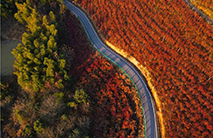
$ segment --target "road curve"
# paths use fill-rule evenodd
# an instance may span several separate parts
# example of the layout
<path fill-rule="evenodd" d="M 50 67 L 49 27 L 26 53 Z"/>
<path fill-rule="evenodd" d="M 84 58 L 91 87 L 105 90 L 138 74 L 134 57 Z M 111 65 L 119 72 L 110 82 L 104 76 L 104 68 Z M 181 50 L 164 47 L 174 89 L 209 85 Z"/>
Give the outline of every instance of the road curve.
<path fill-rule="evenodd" d="M 209 23 L 213 25 L 213 20 L 211 19 L 207 16 L 200 10 L 198 9 L 189 2 L 189 0 L 185 0 L 185 1 L 190 7 L 191 8 L 197 12 L 200 16 L 204 18 L 208 21 L 211 22 Z"/>
<path fill-rule="evenodd" d="M 99 51 L 105 56 L 119 66 L 130 78 L 134 83 L 137 88 L 138 91 L 142 100 L 143 111 L 145 127 L 145 137 L 148 138 L 157 138 L 158 136 L 157 123 L 156 118 L 155 107 L 153 103 L 153 100 L 149 91 L 144 81 L 137 71 L 122 57 L 113 51 L 106 45 L 101 41 L 90 21 L 86 15 L 82 11 L 67 0 L 64 0 L 65 4 L 69 10 L 70 10 L 78 17 L 82 24 L 90 40 L 93 44 L 95 48 Z"/>

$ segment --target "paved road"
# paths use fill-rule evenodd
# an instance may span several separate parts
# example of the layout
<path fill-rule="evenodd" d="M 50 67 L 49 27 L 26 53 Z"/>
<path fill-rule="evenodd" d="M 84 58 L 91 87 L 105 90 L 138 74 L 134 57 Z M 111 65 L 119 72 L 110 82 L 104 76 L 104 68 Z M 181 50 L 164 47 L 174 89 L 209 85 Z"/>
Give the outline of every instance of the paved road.
<path fill-rule="evenodd" d="M 196 11 L 199 15 L 203 17 L 208 21 L 209 21 L 209 23 L 213 25 L 213 20 L 211 19 L 207 16 L 200 10 L 193 6 L 189 1 L 190 0 L 185 0 L 185 1 L 190 7 L 191 8 Z"/>
<path fill-rule="evenodd" d="M 127 62 L 126 62 L 124 58 L 120 56 L 113 51 L 111 50 L 101 41 L 91 23 L 85 14 L 78 8 L 66 0 L 64 0 L 67 7 L 70 10 L 78 17 L 84 27 L 85 30 L 89 38 L 93 44 L 96 49 L 98 50 L 105 56 L 114 62 L 123 69 L 134 82 L 140 94 L 142 100 L 142 104 L 144 113 L 145 123 L 145 134 L 146 138 L 157 138 L 158 136 L 157 124 L 156 119 L 155 106 L 154 106 L 152 98 L 148 89 L 144 81 L 137 71 Z"/>

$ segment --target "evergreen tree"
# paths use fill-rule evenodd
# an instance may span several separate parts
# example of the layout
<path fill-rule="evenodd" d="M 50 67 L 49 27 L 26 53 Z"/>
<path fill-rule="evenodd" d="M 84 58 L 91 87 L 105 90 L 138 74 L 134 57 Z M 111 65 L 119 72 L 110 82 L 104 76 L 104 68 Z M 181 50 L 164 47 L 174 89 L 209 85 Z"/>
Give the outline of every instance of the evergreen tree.
<path fill-rule="evenodd" d="M 18 10 L 18 12 L 14 14 L 14 16 L 20 23 L 25 24 L 27 20 L 27 19 L 30 15 L 30 7 L 25 3 L 21 4 L 17 3 L 15 3 Z"/>
<path fill-rule="evenodd" d="M 56 21 L 54 13 L 51 11 L 49 12 L 50 22 L 55 23 Z"/>
<path fill-rule="evenodd" d="M 12 53 L 16 59 L 14 66 L 17 70 L 13 73 L 18 76 L 18 83 L 23 87 L 29 87 L 35 91 L 39 91 L 39 90 L 44 88 L 45 82 L 46 84 L 49 80 L 51 83 L 55 83 L 55 81 L 58 81 L 57 86 L 61 88 L 64 87 L 62 83 L 64 78 L 66 79 L 68 78 L 67 73 L 64 68 L 65 68 L 66 61 L 63 59 L 58 58 L 60 57 L 55 57 L 54 54 L 58 55 L 57 52 L 57 40 L 56 42 L 57 34 L 57 30 L 55 26 L 55 17 L 52 11 L 49 13 L 51 24 L 47 19 L 46 15 L 42 17 L 28 4 L 25 3 L 21 4 L 16 3 L 18 11 L 14 16 L 20 22 L 26 25 L 28 29 L 28 34 L 27 32 L 23 33 L 22 38 L 22 44 L 18 44 L 17 48 L 13 49 Z M 63 79 L 55 80 L 54 75 L 55 77 L 55 72 L 59 72 L 59 73 Z"/>

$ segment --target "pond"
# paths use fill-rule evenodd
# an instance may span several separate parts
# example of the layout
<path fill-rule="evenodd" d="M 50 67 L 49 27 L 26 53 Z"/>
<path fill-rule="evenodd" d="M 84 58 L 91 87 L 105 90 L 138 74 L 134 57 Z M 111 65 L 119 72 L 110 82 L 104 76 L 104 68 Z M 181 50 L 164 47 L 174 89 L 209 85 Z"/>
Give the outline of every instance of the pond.
<path fill-rule="evenodd" d="M 1 54 L 0 58 L 1 62 L 1 71 L 0 69 L 1 75 L 10 75 L 13 71 L 14 70 L 13 66 L 15 59 L 13 55 L 11 53 L 13 48 L 14 49 L 17 45 L 17 44 L 21 42 L 19 41 L 10 40 L 6 40 L 2 42 L 1 40 Z"/>

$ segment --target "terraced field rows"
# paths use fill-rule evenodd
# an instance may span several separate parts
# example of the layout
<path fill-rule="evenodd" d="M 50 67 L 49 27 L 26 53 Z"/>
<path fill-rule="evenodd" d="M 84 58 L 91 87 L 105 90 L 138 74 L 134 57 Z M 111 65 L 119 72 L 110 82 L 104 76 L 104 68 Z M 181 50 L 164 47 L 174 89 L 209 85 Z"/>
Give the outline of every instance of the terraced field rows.
<path fill-rule="evenodd" d="M 154 1 L 156 0 L 129 0 L 125 1 L 107 0 L 78 0 L 78 2 L 90 15 L 95 22 L 102 33 L 109 42 L 133 56 L 144 66 L 151 72 L 152 82 L 156 89 L 162 103 L 164 121 L 166 128 L 166 137 L 189 137 L 193 136 L 198 137 L 208 137 L 213 135 L 213 105 L 213 48 L 213 26 L 208 23 L 188 6 L 185 1 L 181 0 L 168 1 L 162 0 Z"/>
<path fill-rule="evenodd" d="M 70 9 L 79 19 L 84 27 L 85 32 L 86 31 L 87 35 L 95 48 L 103 55 L 108 59 L 114 63 L 117 64 L 115 65 L 121 69 L 122 69 L 131 80 L 134 84 L 139 96 L 140 96 L 140 101 L 143 109 L 145 136 L 146 137 L 157 138 L 158 136 L 157 122 L 154 103 L 149 91 L 143 79 L 142 78 L 133 66 L 129 64 L 129 62 L 124 59 L 124 58 L 120 56 L 103 43 L 100 39 L 88 18 L 87 17 L 81 10 L 72 4 L 65 0 L 65 3 L 68 9 Z M 135 129 L 139 129 L 137 125 L 137 127 L 133 125 L 132 125 L 130 121 L 125 121 L 125 124 L 123 121 L 123 126 L 122 126 L 125 130 L 126 126 L 132 126 L 137 128 Z M 112 105 L 111 110 L 114 110 L 112 114 L 115 115 L 117 114 L 119 117 L 118 111 L 124 109 L 115 109 Z M 132 134 L 134 131 L 132 132 L 128 130 L 128 131 L 131 135 L 119 135 L 122 137 L 132 137 Z M 129 115 L 125 115 L 127 113 L 124 113 L 124 120 L 125 119 L 129 120 Z M 107 91 L 107 95 L 113 94 L 109 91 L 108 93 Z M 119 95 L 120 94 L 124 91 L 120 90 L 122 91 L 118 91 Z M 145 137 L 144 136 L 140 135 L 138 136 L 143 137 Z M 99 85 L 103 85 L 100 82 Z M 118 98 L 123 96 L 117 96 Z M 138 135 L 134 135 L 135 138 Z M 114 101 L 112 98 L 109 102 L 112 100 L 113 101 Z M 117 124 L 114 125 L 117 126 Z M 103 130 L 106 131 L 108 130 Z M 116 135 L 111 135 L 114 136 Z"/>

